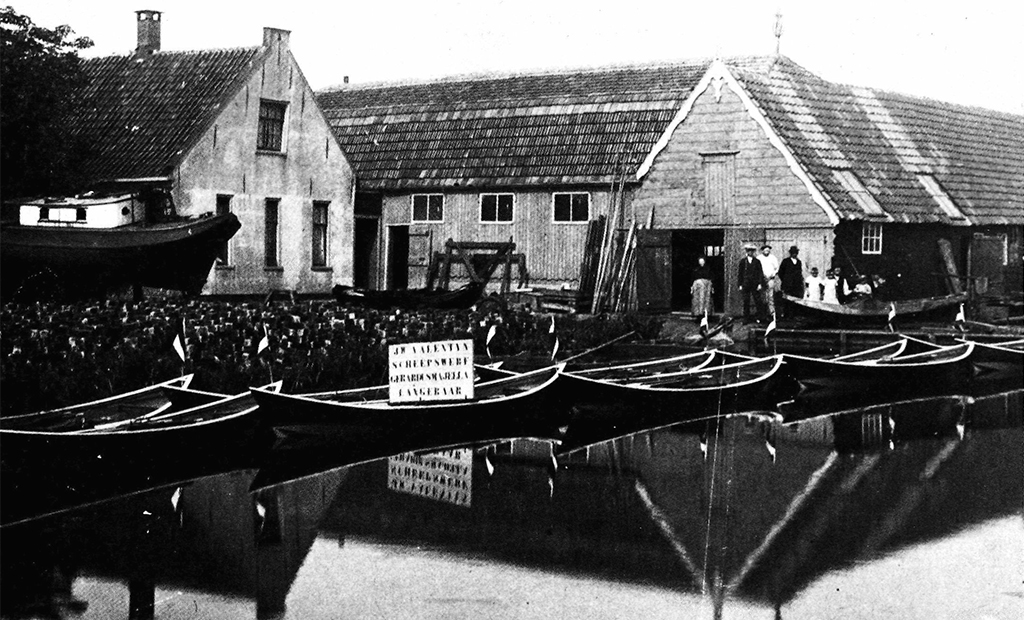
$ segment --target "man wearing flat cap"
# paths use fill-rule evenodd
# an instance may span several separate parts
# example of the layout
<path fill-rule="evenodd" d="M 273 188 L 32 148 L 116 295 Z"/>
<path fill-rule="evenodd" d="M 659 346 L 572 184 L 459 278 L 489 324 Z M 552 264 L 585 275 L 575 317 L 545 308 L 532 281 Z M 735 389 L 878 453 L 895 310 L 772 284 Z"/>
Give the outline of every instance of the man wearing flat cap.
<path fill-rule="evenodd" d="M 799 249 L 796 245 L 789 247 L 789 257 L 782 260 L 778 272 L 782 293 L 793 297 L 802 298 L 804 294 L 804 285 L 803 266 L 802 262 L 798 257 Z M 783 306 L 783 314 L 785 309 Z"/>
<path fill-rule="evenodd" d="M 762 290 L 764 298 L 765 320 L 769 320 L 775 316 L 775 294 L 779 287 L 778 282 L 779 260 L 771 253 L 772 247 L 770 244 L 765 243 L 761 248 L 761 254 L 757 257 L 761 264 L 764 278 L 764 285 Z"/>
<path fill-rule="evenodd" d="M 755 256 L 757 248 L 754 244 L 748 243 L 743 246 L 746 254 L 740 261 L 738 267 L 738 285 L 743 299 L 744 317 L 744 322 L 748 323 L 755 319 L 760 319 L 764 313 L 763 292 L 763 272 L 760 262 Z M 750 300 L 754 301 L 756 317 L 751 317 Z"/>

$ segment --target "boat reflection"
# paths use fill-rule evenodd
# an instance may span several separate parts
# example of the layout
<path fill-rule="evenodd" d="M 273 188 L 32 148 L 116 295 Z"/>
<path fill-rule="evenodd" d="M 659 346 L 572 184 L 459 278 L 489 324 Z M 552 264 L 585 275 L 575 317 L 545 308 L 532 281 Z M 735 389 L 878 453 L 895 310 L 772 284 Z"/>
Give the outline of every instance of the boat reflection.
<path fill-rule="evenodd" d="M 778 417 L 733 415 L 626 433 L 575 446 L 553 440 L 521 439 L 403 453 L 357 452 L 349 464 L 326 460 L 327 448 L 313 461 L 279 454 L 281 471 L 301 473 L 260 487 L 256 470 L 240 470 L 0 529 L 3 568 L 0 603 L 4 616 L 72 616 L 87 608 L 91 615 L 146 617 L 336 617 L 340 609 L 389 617 L 415 616 L 429 599 L 437 616 L 458 615 L 472 605 L 537 601 L 526 584 L 557 583 L 557 598 L 519 616 L 543 618 L 548 611 L 580 616 L 598 597 L 620 608 L 642 601 L 662 601 L 655 616 L 686 612 L 722 616 L 725 608 L 784 611 L 817 585 L 855 566 L 876 565 L 910 547 L 925 548 L 981 524 L 1020 513 L 1024 498 L 1024 410 L 1021 390 L 980 397 L 945 396 L 872 406 L 784 425 Z M 379 571 L 396 567 L 395 558 L 406 558 L 409 572 L 391 574 L 383 593 Z M 925 575 L 911 587 L 933 588 Z"/>

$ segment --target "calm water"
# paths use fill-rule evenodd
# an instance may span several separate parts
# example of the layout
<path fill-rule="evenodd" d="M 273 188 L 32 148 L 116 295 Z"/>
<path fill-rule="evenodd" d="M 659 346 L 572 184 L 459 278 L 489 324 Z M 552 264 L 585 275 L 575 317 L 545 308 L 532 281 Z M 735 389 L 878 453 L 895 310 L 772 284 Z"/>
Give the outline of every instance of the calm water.
<path fill-rule="evenodd" d="M 478 448 L 377 459 L 250 492 L 257 471 L 240 470 L 0 529 L 2 607 L 6 617 L 128 618 L 130 609 L 152 600 L 157 618 L 775 618 L 1024 618 L 1024 438 L 1021 391 L 970 401 L 949 398 L 859 411 L 787 425 L 744 416 L 643 431 L 557 455 L 549 442 L 520 440 Z"/>

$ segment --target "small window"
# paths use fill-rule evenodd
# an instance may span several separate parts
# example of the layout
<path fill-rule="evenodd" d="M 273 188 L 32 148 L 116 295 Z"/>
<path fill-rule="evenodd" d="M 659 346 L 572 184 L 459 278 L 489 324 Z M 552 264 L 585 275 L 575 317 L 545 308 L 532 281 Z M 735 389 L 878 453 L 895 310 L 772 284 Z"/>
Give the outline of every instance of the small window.
<path fill-rule="evenodd" d="M 267 198 L 265 202 L 265 267 L 272 268 L 276 268 L 280 266 L 279 246 L 279 204 L 280 200 L 275 198 Z"/>
<path fill-rule="evenodd" d="M 412 222 L 442 222 L 443 218 L 444 196 L 441 194 L 421 194 L 412 196 Z"/>
<path fill-rule="evenodd" d="M 481 196 L 480 209 L 480 222 L 513 222 L 514 198 L 514 194 L 484 194 Z"/>
<path fill-rule="evenodd" d="M 283 133 L 286 103 L 261 100 L 259 114 L 257 145 L 257 150 L 276 151 L 282 151 Z"/>
<path fill-rule="evenodd" d="M 40 207 L 39 212 L 39 221 L 46 221 L 50 219 L 50 211 L 49 207 Z"/>
<path fill-rule="evenodd" d="M 585 193 L 555 193 L 553 196 L 554 209 L 553 216 L 555 222 L 584 222 L 589 221 L 589 194 Z"/>
<path fill-rule="evenodd" d="M 76 208 L 76 222 L 85 222 L 87 218 L 86 215 L 86 209 L 81 207 Z"/>
<path fill-rule="evenodd" d="M 882 250 L 882 224 L 870 222 L 862 222 L 862 254 L 881 254 Z"/>
<path fill-rule="evenodd" d="M 231 205 L 232 195 L 216 195 L 216 215 L 221 216 L 231 213 Z M 217 266 L 226 266 L 230 265 L 230 240 L 226 240 L 222 244 L 218 251 L 217 262 Z"/>
<path fill-rule="evenodd" d="M 328 212 L 329 202 L 323 201 L 314 201 L 312 211 L 312 267 L 326 267 L 328 263 Z"/>

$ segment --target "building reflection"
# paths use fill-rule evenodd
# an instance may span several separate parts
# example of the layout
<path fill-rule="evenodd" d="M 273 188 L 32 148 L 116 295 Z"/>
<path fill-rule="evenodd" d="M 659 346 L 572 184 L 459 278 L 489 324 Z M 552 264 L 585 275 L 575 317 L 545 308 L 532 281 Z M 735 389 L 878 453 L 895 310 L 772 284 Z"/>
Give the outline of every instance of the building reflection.
<path fill-rule="evenodd" d="M 122 584 L 128 589 L 128 604 L 122 616 L 133 618 L 153 617 L 157 589 L 170 589 L 254 600 L 256 618 L 283 617 L 290 584 L 315 538 L 319 520 L 332 500 L 345 471 L 336 471 L 298 481 L 288 486 L 249 493 L 255 470 L 241 470 L 115 500 L 0 530 L 3 550 L 3 615 L 12 617 L 41 615 L 59 617 L 85 610 L 90 601 L 71 598 L 72 582 L 83 577 L 97 578 Z"/>
<path fill-rule="evenodd" d="M 627 429 L 629 434 L 577 446 L 527 439 L 375 459 L 311 475 L 303 462 L 302 477 L 252 492 L 256 471 L 244 469 L 0 529 L 4 617 L 70 617 L 97 603 L 73 585 L 86 578 L 113 583 L 126 596 L 122 616 L 153 617 L 159 592 L 182 591 L 247 600 L 246 614 L 260 618 L 283 617 L 299 570 L 317 537 L 343 542 L 350 537 L 396 545 L 428 546 L 508 565 L 607 582 L 643 584 L 705 598 L 717 615 L 732 601 L 781 610 L 827 574 L 890 555 L 907 546 L 946 538 L 972 525 L 1020 512 L 1024 501 L 1024 410 L 1021 390 L 978 398 L 946 397 L 880 405 L 785 425 L 763 416 L 734 415 L 651 430 Z"/>
<path fill-rule="evenodd" d="M 463 506 L 388 491 L 388 466 L 382 461 L 353 468 L 339 490 L 339 501 L 324 524 L 325 532 L 395 544 L 438 545 L 452 551 L 486 555 L 497 562 L 630 582 L 642 582 L 709 597 L 719 608 L 733 598 L 779 609 L 821 576 L 856 563 L 876 559 L 912 544 L 944 538 L 970 525 L 1019 512 L 1024 501 L 1021 391 L 979 398 L 945 397 L 887 404 L 787 425 L 766 422 L 763 417 L 739 415 L 632 434 L 557 455 L 550 442 L 520 440 L 475 452 L 471 502 Z"/>

